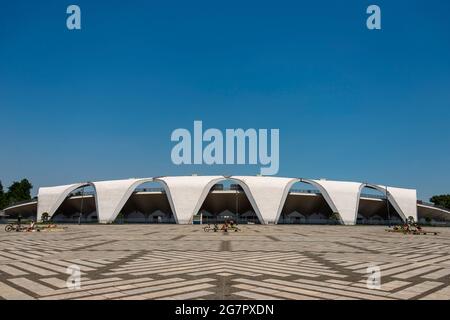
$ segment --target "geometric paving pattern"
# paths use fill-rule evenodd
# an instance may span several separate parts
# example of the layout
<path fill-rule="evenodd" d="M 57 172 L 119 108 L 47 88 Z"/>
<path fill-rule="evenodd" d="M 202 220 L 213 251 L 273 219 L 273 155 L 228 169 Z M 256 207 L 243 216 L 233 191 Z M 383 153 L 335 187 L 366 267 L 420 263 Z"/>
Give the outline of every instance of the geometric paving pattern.
<path fill-rule="evenodd" d="M 1 227 L 0 236 L 0 299 L 249 299 L 390 299 L 450 299 L 450 229 L 437 227 L 438 236 L 416 236 L 384 232 L 385 227 L 369 226 L 256 225 L 241 225 L 242 232 L 216 233 L 204 233 L 202 225 L 68 225 L 64 232 L 6 233 Z M 76 290 L 66 288 L 66 268 L 74 263 L 81 269 L 81 288 Z M 367 289 L 367 269 L 370 265 L 381 268 L 381 289 Z"/>

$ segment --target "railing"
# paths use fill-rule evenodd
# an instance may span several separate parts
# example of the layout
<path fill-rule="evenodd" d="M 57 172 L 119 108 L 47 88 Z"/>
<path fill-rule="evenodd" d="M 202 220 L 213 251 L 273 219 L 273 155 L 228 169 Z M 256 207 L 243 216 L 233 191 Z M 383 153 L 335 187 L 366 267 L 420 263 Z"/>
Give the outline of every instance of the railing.
<path fill-rule="evenodd" d="M 243 191 L 239 185 L 231 185 L 227 187 L 222 185 L 220 186 L 214 186 L 210 191 Z M 322 194 L 319 190 L 309 189 L 291 189 L 289 193 L 317 194 L 316 195 Z M 153 188 L 136 188 L 134 193 L 139 192 L 157 192 L 166 193 L 166 190 L 163 188 L 151 187 Z M 379 199 L 386 200 L 386 196 L 384 195 L 365 193 L 361 193 L 360 197 L 365 198 Z M 95 191 L 88 191 L 84 192 L 78 191 L 70 194 L 69 197 L 82 196 L 91 196 L 95 195 Z M 417 203 L 445 210 L 450 212 L 450 209 L 424 201 L 418 200 Z M 30 200 L 21 201 L 16 203 L 8 207 L 19 205 L 24 203 L 36 201 L 37 197 Z"/>
<path fill-rule="evenodd" d="M 67 197 L 71 197 L 88 196 L 95 196 L 95 191 L 86 191 L 84 192 L 80 191 L 76 191 L 78 192 L 74 192 L 68 195 L 70 196 Z"/>
<path fill-rule="evenodd" d="M 360 197 L 370 198 L 377 199 L 381 199 L 386 200 L 386 196 L 384 195 L 375 194 L 361 193 Z"/>
<path fill-rule="evenodd" d="M 303 193 L 316 194 L 320 194 L 322 193 L 318 190 L 306 189 L 292 189 L 291 188 L 290 193 Z"/>
<path fill-rule="evenodd" d="M 165 193 L 165 192 L 164 188 L 136 188 L 134 191 L 134 193 L 141 192 L 158 192 Z M 81 191 L 77 191 L 72 193 L 67 197 L 71 197 L 90 196 L 95 196 L 95 191 L 87 191 L 83 192 Z"/>
<path fill-rule="evenodd" d="M 135 192 L 158 192 L 165 193 L 165 189 L 164 188 L 160 188 L 154 187 L 152 188 L 137 188 L 136 187 Z"/>
<path fill-rule="evenodd" d="M 310 189 L 291 189 L 290 192 L 293 193 L 313 194 L 320 194 L 322 193 L 318 190 Z M 385 199 L 387 198 L 383 195 L 371 194 L 363 193 L 362 192 L 361 197 L 379 199 Z"/>
<path fill-rule="evenodd" d="M 243 191 L 240 185 L 231 184 L 230 186 L 216 185 L 212 187 L 211 191 Z M 319 190 L 311 189 L 291 189 L 289 193 L 317 194 L 316 195 L 322 194 Z M 153 188 L 136 188 L 134 193 L 139 192 L 157 192 L 166 193 L 165 189 L 163 188 L 151 187 Z M 368 193 L 362 193 L 360 197 L 379 199 L 386 199 L 385 195 L 370 194 Z M 84 194 L 80 191 L 76 191 L 78 192 L 71 193 L 68 197 L 76 196 L 80 196 Z M 95 195 L 95 191 L 88 191 L 83 193 L 86 195 Z M 439 206 L 434 206 L 436 205 L 420 202 L 421 203 L 439 208 Z M 446 208 L 440 207 L 444 210 Z"/>

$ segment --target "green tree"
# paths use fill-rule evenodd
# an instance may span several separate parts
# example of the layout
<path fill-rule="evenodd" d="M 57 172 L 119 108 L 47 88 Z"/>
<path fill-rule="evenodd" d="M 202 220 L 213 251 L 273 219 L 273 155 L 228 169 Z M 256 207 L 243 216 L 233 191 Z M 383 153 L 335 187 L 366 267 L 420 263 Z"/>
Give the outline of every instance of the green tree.
<path fill-rule="evenodd" d="M 433 204 L 444 207 L 448 209 L 450 209 L 450 194 L 446 194 L 444 195 L 436 195 L 430 198 L 430 200 Z"/>
<path fill-rule="evenodd" d="M 49 220 L 49 214 L 46 212 L 44 212 L 41 217 L 41 219 L 43 223 L 47 223 Z"/>
<path fill-rule="evenodd" d="M 6 207 L 7 205 L 7 201 L 8 203 L 5 192 L 4 191 L 3 186 L 0 180 L 0 210 Z"/>
<path fill-rule="evenodd" d="M 31 183 L 26 179 L 22 179 L 20 182 L 14 181 L 8 189 L 7 196 L 8 204 L 16 203 L 17 202 L 27 200 L 31 200 L 31 190 L 33 187 Z"/>

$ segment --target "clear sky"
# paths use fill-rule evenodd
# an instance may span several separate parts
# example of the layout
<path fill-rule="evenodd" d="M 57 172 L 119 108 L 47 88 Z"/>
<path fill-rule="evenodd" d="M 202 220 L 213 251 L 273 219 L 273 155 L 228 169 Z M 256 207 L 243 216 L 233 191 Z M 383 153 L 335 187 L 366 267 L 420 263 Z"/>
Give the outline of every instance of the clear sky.
<path fill-rule="evenodd" d="M 177 128 L 192 128 L 193 120 L 202 120 L 205 128 L 280 128 L 280 176 L 291 176 L 363 181 L 418 189 L 419 197 L 425 200 L 433 194 L 450 192 L 450 2 L 446 0 L 346 1 L 241 1 L 166 1 L 17 1 L 0 2 L 0 130 L 2 145 L 0 149 L 0 177 L 4 185 L 27 176 L 36 187 L 84 181 L 161 175 L 202 174 L 257 174 L 260 166 L 176 166 L 172 164 L 170 133 Z M 366 7 L 371 4 L 380 5 L 382 12 L 382 31 L 369 31 L 366 27 Z M 66 27 L 66 7 L 71 4 L 80 5 L 82 13 L 82 31 L 69 31 Z"/>

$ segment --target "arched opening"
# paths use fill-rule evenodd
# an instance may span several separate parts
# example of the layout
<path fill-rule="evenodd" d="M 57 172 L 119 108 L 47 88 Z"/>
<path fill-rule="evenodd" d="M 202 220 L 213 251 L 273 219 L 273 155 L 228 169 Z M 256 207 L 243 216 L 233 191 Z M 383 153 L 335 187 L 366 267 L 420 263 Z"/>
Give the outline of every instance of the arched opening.
<path fill-rule="evenodd" d="M 357 218 L 356 224 L 381 225 L 399 224 L 403 221 L 399 214 L 386 197 L 386 191 L 380 188 L 367 185 L 361 189 L 359 200 Z"/>
<path fill-rule="evenodd" d="M 176 221 L 173 213 L 165 190 L 161 182 L 151 181 L 139 185 L 133 192 L 120 211 L 114 222 L 117 223 L 161 223 L 176 223 Z"/>
<path fill-rule="evenodd" d="M 95 189 L 90 185 L 86 185 L 72 191 L 65 199 L 56 211 L 51 218 L 51 221 L 61 223 L 97 223 L 98 220 L 96 204 Z"/>
<path fill-rule="evenodd" d="M 199 212 L 202 216 L 202 223 L 222 223 L 226 220 L 233 220 L 240 224 L 259 224 L 260 222 L 255 210 L 239 182 L 233 179 L 225 179 L 218 182 L 210 189 L 208 194 L 201 206 Z"/>
<path fill-rule="evenodd" d="M 292 185 L 290 189 L 277 224 L 323 224 L 334 223 L 333 218 L 333 211 L 323 196 L 320 190 L 310 183 L 303 181 L 299 181 Z"/>

